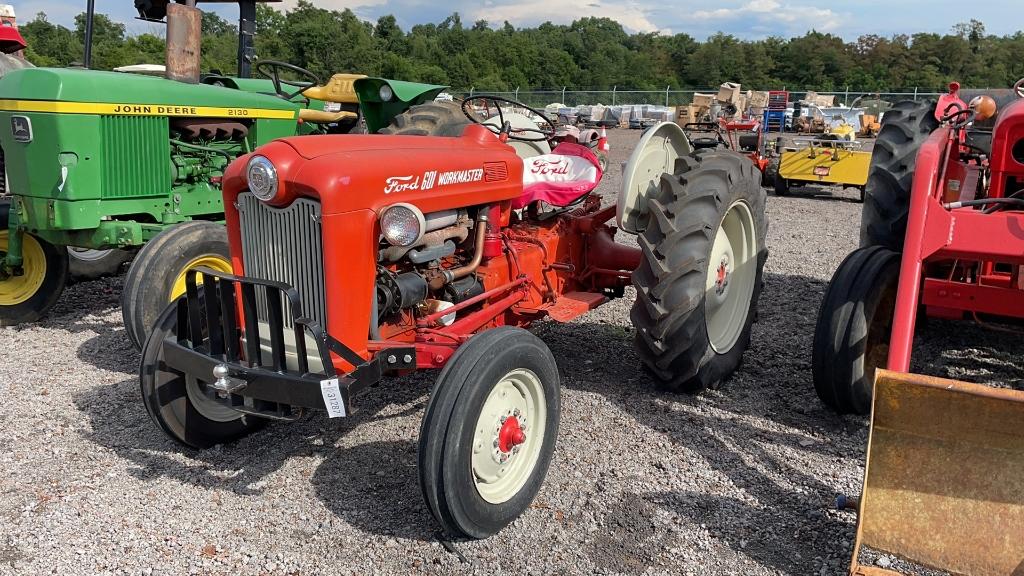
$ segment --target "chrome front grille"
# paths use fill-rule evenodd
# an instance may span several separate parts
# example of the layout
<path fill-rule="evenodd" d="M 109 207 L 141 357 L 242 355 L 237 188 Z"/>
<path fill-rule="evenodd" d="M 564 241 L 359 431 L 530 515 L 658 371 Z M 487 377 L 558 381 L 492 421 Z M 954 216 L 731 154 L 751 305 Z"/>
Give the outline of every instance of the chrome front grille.
<path fill-rule="evenodd" d="M 308 199 L 298 199 L 285 208 L 275 208 L 262 203 L 249 192 L 239 194 L 237 202 L 241 231 L 244 276 L 286 283 L 296 289 L 300 295 L 304 314 L 319 323 L 323 329 L 327 330 L 326 299 L 323 260 L 323 246 L 320 202 Z M 257 300 L 257 313 L 260 320 L 266 322 L 268 318 L 266 296 L 260 291 Z M 287 312 L 284 318 L 287 326 L 293 326 Z"/>

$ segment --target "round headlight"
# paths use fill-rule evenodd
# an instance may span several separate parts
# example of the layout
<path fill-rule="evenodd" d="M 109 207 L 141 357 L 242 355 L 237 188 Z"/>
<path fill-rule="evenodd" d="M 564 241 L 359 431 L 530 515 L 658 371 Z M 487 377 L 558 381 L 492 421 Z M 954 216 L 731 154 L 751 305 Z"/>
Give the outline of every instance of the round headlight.
<path fill-rule="evenodd" d="M 390 244 L 403 247 L 411 247 L 420 239 L 425 228 L 425 219 L 421 211 L 413 205 L 405 203 L 399 203 L 388 207 L 381 213 L 380 220 L 381 230 L 384 237 Z"/>
<path fill-rule="evenodd" d="M 383 84 L 379 89 L 379 98 L 384 102 L 390 102 L 394 95 L 392 88 L 387 84 Z"/>
<path fill-rule="evenodd" d="M 249 190 L 259 199 L 263 201 L 271 200 L 276 194 L 278 189 L 278 177 L 276 169 L 270 160 L 263 156 L 257 155 L 251 158 L 248 164 L 247 171 L 247 175 Z"/>

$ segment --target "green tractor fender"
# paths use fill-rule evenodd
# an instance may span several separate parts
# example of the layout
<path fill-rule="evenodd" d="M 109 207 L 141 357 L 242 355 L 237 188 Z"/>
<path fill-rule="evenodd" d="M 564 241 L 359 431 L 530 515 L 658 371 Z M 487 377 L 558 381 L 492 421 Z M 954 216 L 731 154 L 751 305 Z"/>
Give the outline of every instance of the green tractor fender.
<path fill-rule="evenodd" d="M 387 126 L 395 116 L 404 112 L 413 106 L 433 100 L 449 86 L 425 84 L 380 78 L 367 77 L 355 81 L 355 90 L 358 96 L 362 113 L 366 123 L 368 133 L 375 133 L 380 129 Z"/>

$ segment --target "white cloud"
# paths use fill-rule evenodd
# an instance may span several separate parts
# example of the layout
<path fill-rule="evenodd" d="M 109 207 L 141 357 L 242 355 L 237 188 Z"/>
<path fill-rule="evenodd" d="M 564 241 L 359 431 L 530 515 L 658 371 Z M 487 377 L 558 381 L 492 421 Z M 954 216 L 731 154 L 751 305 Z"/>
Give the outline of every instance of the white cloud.
<path fill-rule="evenodd" d="M 547 21 L 560 24 L 566 24 L 583 17 L 609 17 L 620 23 L 629 32 L 657 32 L 671 34 L 669 29 L 652 21 L 649 15 L 657 5 L 652 3 L 640 2 L 621 2 L 610 0 L 607 4 L 594 0 L 563 0 L 556 2 L 549 0 L 527 0 L 513 3 L 499 0 L 486 2 L 481 6 L 471 4 L 462 8 L 469 17 L 465 20 L 484 19 L 493 23 L 499 23 L 507 20 L 514 25 L 521 26 L 534 25 Z"/>
<path fill-rule="evenodd" d="M 719 8 L 712 10 L 699 10 L 690 14 L 690 19 L 702 21 L 735 21 L 748 20 L 747 27 L 754 28 L 768 27 L 772 22 L 783 22 L 790 25 L 785 32 L 799 33 L 811 28 L 821 31 L 833 31 L 838 29 L 844 17 L 850 17 L 838 14 L 830 9 L 824 9 L 813 6 L 787 3 L 783 4 L 776 0 L 750 0 L 743 4 L 732 8 Z M 800 31 L 797 26 L 805 28 Z"/>

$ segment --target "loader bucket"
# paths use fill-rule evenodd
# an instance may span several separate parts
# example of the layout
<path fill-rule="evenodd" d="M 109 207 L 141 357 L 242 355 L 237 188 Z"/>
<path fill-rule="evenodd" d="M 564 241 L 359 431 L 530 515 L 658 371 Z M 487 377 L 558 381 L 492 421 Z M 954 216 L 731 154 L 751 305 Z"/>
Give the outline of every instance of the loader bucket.
<path fill-rule="evenodd" d="M 862 546 L 926 567 L 978 576 L 1024 576 L 1024 392 L 931 377 L 880 370 L 876 374 L 871 426 L 851 574 L 863 576 L 889 575 L 901 573 L 858 563 Z"/>

